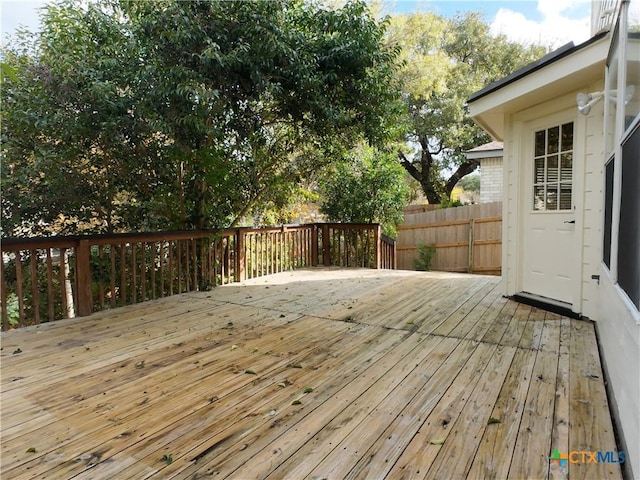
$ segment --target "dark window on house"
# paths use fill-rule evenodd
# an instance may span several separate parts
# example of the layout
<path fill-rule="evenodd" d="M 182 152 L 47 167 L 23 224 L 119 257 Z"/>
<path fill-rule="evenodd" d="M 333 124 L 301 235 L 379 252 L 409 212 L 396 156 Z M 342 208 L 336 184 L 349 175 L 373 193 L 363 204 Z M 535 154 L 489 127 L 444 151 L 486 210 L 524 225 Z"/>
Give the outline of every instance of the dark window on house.
<path fill-rule="evenodd" d="M 611 267 L 611 243 L 612 221 L 613 194 L 614 176 L 614 162 L 612 158 L 606 166 L 605 169 L 605 200 L 604 223 L 603 254 L 603 261 L 610 270 Z"/>
<path fill-rule="evenodd" d="M 618 251 L 618 283 L 637 307 L 640 309 L 640 154 L 640 126 L 636 126 L 635 131 L 628 136 L 622 147 L 622 175 L 620 221 Z"/>

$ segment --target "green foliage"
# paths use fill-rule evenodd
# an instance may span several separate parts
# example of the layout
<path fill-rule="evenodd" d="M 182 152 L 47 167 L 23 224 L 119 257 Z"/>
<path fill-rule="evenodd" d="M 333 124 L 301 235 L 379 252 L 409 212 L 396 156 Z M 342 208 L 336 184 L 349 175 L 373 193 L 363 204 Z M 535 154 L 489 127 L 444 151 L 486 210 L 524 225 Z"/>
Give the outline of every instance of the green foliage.
<path fill-rule="evenodd" d="M 439 208 L 444 209 L 449 208 L 453 208 L 463 206 L 465 205 L 458 199 L 453 200 L 449 198 L 443 198 L 443 199 L 440 203 Z"/>
<path fill-rule="evenodd" d="M 159 2 L 61 0 L 44 8 L 42 34 L 26 34 L 2 50 L 2 197 L 3 235 L 46 233 L 111 232 L 134 230 L 223 227 L 235 224 L 253 212 L 286 206 L 300 181 L 328 165 L 359 140 L 381 145 L 394 135 L 401 106 L 393 77 L 398 51 L 383 44 L 387 24 L 375 21 L 362 0 L 350 1 L 340 8 L 329 9 L 316 2 L 265 0 L 249 2 L 164 0 Z"/>
<path fill-rule="evenodd" d="M 421 271 L 429 271 L 431 268 L 431 264 L 436 254 L 436 248 L 435 244 L 431 243 L 432 244 L 421 244 L 417 245 L 417 250 L 418 256 L 415 260 L 415 266 L 416 270 Z"/>
<path fill-rule="evenodd" d="M 465 191 L 472 192 L 480 193 L 480 175 L 473 174 L 463 177 L 458 183 Z"/>
<path fill-rule="evenodd" d="M 478 165 L 476 160 L 466 161 L 465 152 L 490 140 L 486 133 L 471 120 L 466 103 L 468 96 L 490 83 L 543 56 L 548 50 L 539 46 L 523 46 L 504 37 L 490 35 L 489 27 L 478 13 L 468 13 L 449 19 L 430 13 L 415 13 L 410 15 L 399 15 L 392 17 L 388 38 L 389 44 L 402 46 L 401 58 L 405 66 L 398 71 L 398 79 L 401 83 L 408 113 L 406 137 L 414 150 L 400 151 L 400 159 L 407 172 L 419 182 L 428 201 L 437 204 L 444 198 L 448 197 L 458 181 L 475 170 Z"/>
<path fill-rule="evenodd" d="M 408 200 L 408 190 L 403 169 L 397 162 L 394 154 L 382 152 L 371 147 L 361 146 L 352 151 L 321 183 L 322 196 L 321 203 L 321 211 L 332 221 L 363 223 L 381 223 L 385 234 L 395 237 L 395 227 L 403 220 L 402 211 Z"/>
<path fill-rule="evenodd" d="M 7 296 L 7 310 L 8 322 L 11 327 L 16 327 L 19 323 L 19 303 L 18 296 L 14 293 L 12 293 Z"/>

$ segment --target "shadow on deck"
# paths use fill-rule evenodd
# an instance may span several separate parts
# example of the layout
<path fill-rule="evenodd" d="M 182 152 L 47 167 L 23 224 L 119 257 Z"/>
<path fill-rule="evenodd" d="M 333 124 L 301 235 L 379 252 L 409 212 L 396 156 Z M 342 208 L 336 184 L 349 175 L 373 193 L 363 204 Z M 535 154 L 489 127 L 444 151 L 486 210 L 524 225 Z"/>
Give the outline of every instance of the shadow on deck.
<path fill-rule="evenodd" d="M 322 268 L 288 272 L 202 292 L 185 294 L 83 317 L 2 333 L 2 478 L 164 478 L 267 478 L 272 479 L 341 478 L 622 478 L 618 463 L 566 462 L 549 458 L 553 452 L 617 452 L 593 326 L 590 322 L 568 319 L 502 298 L 499 278 L 445 273 Z"/>

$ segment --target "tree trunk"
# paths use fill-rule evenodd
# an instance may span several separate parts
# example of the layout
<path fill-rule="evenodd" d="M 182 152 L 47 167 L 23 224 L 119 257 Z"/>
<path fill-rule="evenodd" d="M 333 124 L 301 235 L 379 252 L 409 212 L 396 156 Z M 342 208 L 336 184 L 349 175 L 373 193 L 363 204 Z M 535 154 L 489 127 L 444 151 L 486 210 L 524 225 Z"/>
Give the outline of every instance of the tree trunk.
<path fill-rule="evenodd" d="M 460 180 L 465 176 L 475 171 L 479 164 L 478 160 L 467 161 L 460 164 L 458 168 L 447 181 L 445 185 L 445 193 L 449 199 L 453 189 Z"/>
<path fill-rule="evenodd" d="M 419 170 L 402 152 L 398 152 L 399 158 L 402 165 L 409 174 L 420 184 L 424 194 L 430 204 L 439 204 L 441 201 L 441 197 L 434 186 L 434 180 L 432 179 L 431 170 L 433 159 L 430 152 L 423 150 L 420 161 L 421 169 Z"/>

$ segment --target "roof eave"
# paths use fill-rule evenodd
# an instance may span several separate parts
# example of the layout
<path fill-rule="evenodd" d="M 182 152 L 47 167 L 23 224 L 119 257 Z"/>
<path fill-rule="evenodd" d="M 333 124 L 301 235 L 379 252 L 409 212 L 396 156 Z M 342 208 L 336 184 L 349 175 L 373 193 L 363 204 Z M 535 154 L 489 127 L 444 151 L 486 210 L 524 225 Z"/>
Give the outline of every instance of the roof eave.
<path fill-rule="evenodd" d="M 595 43 L 607 36 L 608 31 L 603 31 L 577 46 L 570 42 L 564 45 L 558 49 L 546 55 L 540 59 L 526 66 L 499 80 L 488 85 L 482 89 L 470 95 L 467 101 L 470 104 L 485 96 L 490 94 L 535 72 L 550 65 Z"/>

